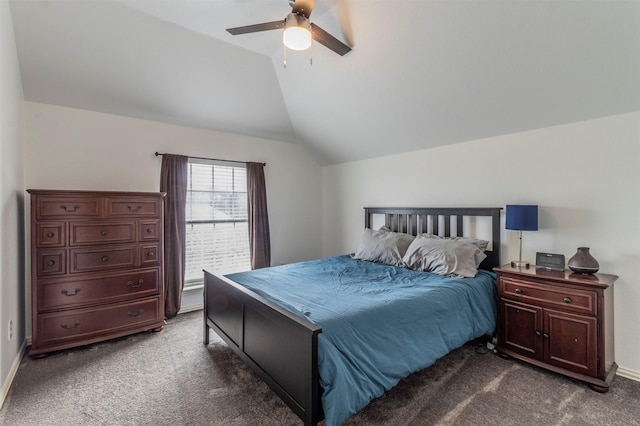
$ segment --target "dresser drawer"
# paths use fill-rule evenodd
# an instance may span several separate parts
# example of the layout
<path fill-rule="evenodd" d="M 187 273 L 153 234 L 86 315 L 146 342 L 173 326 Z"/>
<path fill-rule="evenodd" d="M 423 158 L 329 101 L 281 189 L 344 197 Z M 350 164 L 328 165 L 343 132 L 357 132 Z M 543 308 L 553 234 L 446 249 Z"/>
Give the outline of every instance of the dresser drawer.
<path fill-rule="evenodd" d="M 91 338 L 102 337 L 119 333 L 131 328 L 138 328 L 146 324 L 152 325 L 162 321 L 161 314 L 160 297 L 146 299 L 94 308 L 81 309 L 38 315 L 37 320 L 40 332 L 34 345 L 39 346 L 46 345 L 51 346 L 63 344 L 67 341 L 79 340 L 90 341 Z"/>
<path fill-rule="evenodd" d="M 70 222 L 70 245 L 84 245 L 99 244 L 120 243 L 135 242 L 135 222 L 106 223 L 84 222 Z"/>
<path fill-rule="evenodd" d="M 159 220 L 141 220 L 139 227 L 139 241 L 155 241 L 159 240 L 159 236 L 162 234 L 160 229 L 161 225 Z"/>
<path fill-rule="evenodd" d="M 63 250 L 47 250 L 45 251 L 37 251 L 36 256 L 36 272 L 38 276 L 61 275 L 66 273 L 66 252 Z"/>
<path fill-rule="evenodd" d="M 139 255 L 140 261 L 141 266 L 145 267 L 150 266 L 155 266 L 160 264 L 160 255 L 161 257 L 160 247 L 159 243 L 149 243 L 140 245 L 140 251 Z"/>
<path fill-rule="evenodd" d="M 104 248 L 70 249 L 70 273 L 76 273 L 105 270 L 116 268 L 133 268 L 136 264 L 136 245 L 126 246 Z"/>
<path fill-rule="evenodd" d="M 594 291 L 563 287 L 554 284 L 536 283 L 529 281 L 521 281 L 516 279 L 500 276 L 500 293 L 501 297 L 506 297 L 513 300 L 532 303 L 535 302 L 547 307 L 553 306 L 560 307 L 564 310 L 596 315 L 597 305 L 597 292 Z"/>
<path fill-rule="evenodd" d="M 36 207 L 36 216 L 38 219 L 57 218 L 88 217 L 99 217 L 101 204 L 99 198 L 81 197 L 38 197 Z"/>
<path fill-rule="evenodd" d="M 38 284 L 38 312 L 75 308 L 87 305 L 109 303 L 131 299 L 159 295 L 162 288 L 158 268 L 132 272 L 106 275 L 96 278 L 88 278 L 75 281 L 67 279 L 41 279 Z"/>
<path fill-rule="evenodd" d="M 65 246 L 66 242 L 65 226 L 65 222 L 43 222 L 36 225 L 36 245 L 38 248 L 47 247 L 60 247 Z"/>
<path fill-rule="evenodd" d="M 145 216 L 160 217 L 161 200 L 146 199 L 142 199 L 134 197 L 131 198 L 123 197 L 117 198 L 109 198 L 107 201 L 107 212 L 109 217 L 125 217 L 123 216 L 136 217 Z"/>

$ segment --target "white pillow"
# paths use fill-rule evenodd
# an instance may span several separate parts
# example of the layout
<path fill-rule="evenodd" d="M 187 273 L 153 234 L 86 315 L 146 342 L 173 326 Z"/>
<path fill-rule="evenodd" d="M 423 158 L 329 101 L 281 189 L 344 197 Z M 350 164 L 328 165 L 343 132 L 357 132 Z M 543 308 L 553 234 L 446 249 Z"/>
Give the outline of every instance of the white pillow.
<path fill-rule="evenodd" d="M 474 277 L 477 273 L 477 269 L 480 264 L 486 257 L 482 250 L 477 246 L 460 240 L 435 238 L 428 235 L 419 235 L 413 241 L 408 248 L 402 260 L 407 267 L 416 270 L 431 272 L 442 275 L 450 275 L 464 277 Z"/>
<path fill-rule="evenodd" d="M 384 227 L 379 230 L 365 229 L 358 248 L 352 258 L 383 263 L 396 266 L 404 266 L 402 259 L 409 246 L 415 237 L 409 234 L 393 232 Z"/>

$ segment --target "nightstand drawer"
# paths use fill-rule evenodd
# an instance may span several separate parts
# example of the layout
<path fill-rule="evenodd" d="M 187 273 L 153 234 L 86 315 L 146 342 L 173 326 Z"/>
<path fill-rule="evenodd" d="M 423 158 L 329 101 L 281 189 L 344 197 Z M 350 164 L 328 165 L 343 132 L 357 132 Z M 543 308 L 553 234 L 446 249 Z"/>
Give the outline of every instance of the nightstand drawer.
<path fill-rule="evenodd" d="M 535 302 L 548 307 L 560 307 L 564 310 L 595 315 L 597 314 L 597 292 L 593 291 L 562 287 L 557 285 L 551 284 L 540 283 L 532 281 L 522 281 L 515 279 L 501 276 L 499 290 L 502 297 L 506 297 L 510 299 L 530 303 Z"/>

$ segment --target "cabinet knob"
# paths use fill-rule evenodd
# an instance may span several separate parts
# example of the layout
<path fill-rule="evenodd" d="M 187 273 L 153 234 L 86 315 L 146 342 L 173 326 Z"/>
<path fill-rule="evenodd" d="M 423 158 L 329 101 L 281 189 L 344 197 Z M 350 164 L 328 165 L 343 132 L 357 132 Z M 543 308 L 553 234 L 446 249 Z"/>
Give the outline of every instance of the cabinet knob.
<path fill-rule="evenodd" d="M 543 338 L 548 339 L 550 338 L 550 335 L 546 333 L 544 333 L 543 336 Z"/>
<path fill-rule="evenodd" d="M 563 301 L 568 304 L 570 304 L 572 301 L 573 300 L 569 297 L 564 297 Z"/>
<path fill-rule="evenodd" d="M 105 230 L 102 230 L 100 234 L 103 236 L 105 236 L 109 233 Z"/>
<path fill-rule="evenodd" d="M 56 263 L 55 262 L 54 260 L 50 260 L 49 262 L 48 260 L 48 266 L 52 266 Z"/>
<path fill-rule="evenodd" d="M 517 288 L 513 291 L 515 291 L 515 293 L 520 294 L 524 293 L 523 292 L 521 289 Z"/>
<path fill-rule="evenodd" d="M 537 336 L 541 336 L 542 335 L 540 331 L 535 331 L 535 333 Z"/>
<path fill-rule="evenodd" d="M 49 232 L 48 234 L 47 232 L 47 236 L 48 238 L 52 238 L 54 237 L 54 233 L 53 232 Z"/>
<path fill-rule="evenodd" d="M 104 256 L 101 258 L 102 262 L 107 262 L 108 260 L 108 256 Z"/>
<path fill-rule="evenodd" d="M 155 255 L 155 253 L 151 251 L 147 253 L 147 256 L 150 257 L 154 257 Z"/>
<path fill-rule="evenodd" d="M 146 231 L 148 233 L 153 233 L 153 228 L 147 228 Z"/>
<path fill-rule="evenodd" d="M 142 208 L 142 206 L 140 205 L 135 206 L 129 205 L 127 207 L 130 211 L 135 212 L 136 212 Z"/>

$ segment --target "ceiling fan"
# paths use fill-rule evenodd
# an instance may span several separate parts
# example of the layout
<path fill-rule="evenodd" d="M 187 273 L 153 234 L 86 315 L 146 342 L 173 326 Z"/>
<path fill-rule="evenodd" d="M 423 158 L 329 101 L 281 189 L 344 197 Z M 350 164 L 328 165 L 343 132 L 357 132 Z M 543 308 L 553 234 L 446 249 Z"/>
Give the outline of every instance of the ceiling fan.
<path fill-rule="evenodd" d="M 309 17 L 315 4 L 315 0 L 296 0 L 290 2 L 293 11 L 283 20 L 226 29 L 230 34 L 235 35 L 279 29 L 284 29 L 283 36 L 283 43 L 289 48 L 295 50 L 304 50 L 310 47 L 312 39 L 337 53 L 342 56 L 351 51 L 351 48 L 318 26 L 310 22 Z"/>

